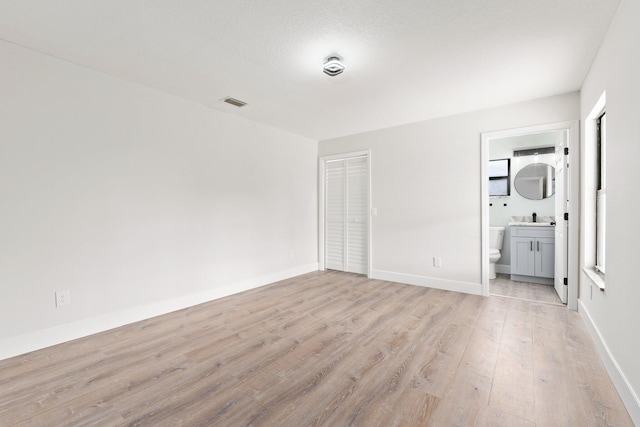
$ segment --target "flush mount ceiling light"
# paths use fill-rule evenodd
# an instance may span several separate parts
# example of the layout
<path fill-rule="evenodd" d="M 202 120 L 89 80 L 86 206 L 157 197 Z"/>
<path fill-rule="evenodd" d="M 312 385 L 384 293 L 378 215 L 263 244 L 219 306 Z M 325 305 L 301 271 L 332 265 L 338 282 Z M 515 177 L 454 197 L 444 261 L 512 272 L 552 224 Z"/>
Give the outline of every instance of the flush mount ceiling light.
<path fill-rule="evenodd" d="M 345 67 L 340 60 L 340 57 L 333 56 L 328 58 L 323 67 L 323 72 L 330 76 L 335 76 L 340 74 L 344 71 Z"/>

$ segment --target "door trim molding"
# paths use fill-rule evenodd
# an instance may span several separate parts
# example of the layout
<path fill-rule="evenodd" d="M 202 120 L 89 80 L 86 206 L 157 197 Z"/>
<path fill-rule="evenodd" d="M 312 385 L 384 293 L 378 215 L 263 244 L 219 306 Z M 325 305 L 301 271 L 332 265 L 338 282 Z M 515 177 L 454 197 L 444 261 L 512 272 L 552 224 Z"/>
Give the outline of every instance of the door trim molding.
<path fill-rule="evenodd" d="M 326 170 L 326 162 L 334 160 L 339 160 L 352 158 L 366 156 L 367 160 L 367 204 L 368 208 L 367 223 L 367 256 L 366 275 L 370 278 L 372 261 L 371 252 L 372 247 L 371 200 L 371 150 L 360 151 L 344 153 L 320 157 L 318 167 L 318 260 L 319 270 L 326 270 L 325 261 L 325 185 L 324 179 Z"/>
<path fill-rule="evenodd" d="M 482 248 L 481 252 L 482 280 L 482 295 L 489 296 L 489 209 L 488 180 L 489 144 L 491 140 L 496 139 L 552 131 L 567 131 L 567 144 L 570 151 L 572 167 L 568 169 L 567 179 L 569 187 L 568 196 L 570 201 L 569 205 L 568 242 L 568 264 L 567 268 L 568 282 L 568 308 L 578 310 L 579 248 L 579 208 L 580 204 L 579 159 L 579 120 L 566 121 L 518 128 L 481 133 L 481 236 Z"/>

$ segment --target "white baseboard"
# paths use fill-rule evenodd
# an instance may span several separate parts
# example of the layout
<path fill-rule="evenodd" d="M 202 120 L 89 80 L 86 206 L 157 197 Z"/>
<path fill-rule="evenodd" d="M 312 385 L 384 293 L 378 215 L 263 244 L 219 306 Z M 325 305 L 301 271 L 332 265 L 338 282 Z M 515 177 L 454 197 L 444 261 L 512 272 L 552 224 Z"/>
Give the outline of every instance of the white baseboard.
<path fill-rule="evenodd" d="M 624 374 L 599 331 L 587 309 L 583 303 L 579 300 L 579 312 L 591 335 L 605 367 L 635 425 L 640 426 L 640 399 Z"/>
<path fill-rule="evenodd" d="M 124 310 L 82 320 L 1 340 L 0 345 L 0 360 L 5 359 L 47 347 L 80 338 L 128 324 L 165 314 L 272 283 L 318 270 L 318 263 L 311 263 L 257 277 L 241 282 L 227 285 L 199 293 L 187 295 L 169 300 L 156 302 Z"/>
<path fill-rule="evenodd" d="M 477 284 L 441 279 L 424 276 L 420 276 L 379 270 L 372 270 L 369 276 L 373 279 L 385 280 L 390 281 L 407 284 L 426 287 L 478 295 L 482 295 L 482 284 Z"/>
<path fill-rule="evenodd" d="M 496 273 L 506 274 L 510 274 L 511 272 L 510 265 L 498 264 L 496 264 Z"/>

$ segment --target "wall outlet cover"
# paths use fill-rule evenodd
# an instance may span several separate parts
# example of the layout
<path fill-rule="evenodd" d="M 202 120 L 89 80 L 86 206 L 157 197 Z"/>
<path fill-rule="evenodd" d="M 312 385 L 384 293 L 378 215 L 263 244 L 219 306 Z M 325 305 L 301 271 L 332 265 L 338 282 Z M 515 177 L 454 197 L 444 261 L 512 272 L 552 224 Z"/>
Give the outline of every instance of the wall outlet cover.
<path fill-rule="evenodd" d="M 55 293 L 56 307 L 60 307 L 62 306 L 69 305 L 70 303 L 70 290 L 64 290 L 62 291 L 56 291 Z"/>

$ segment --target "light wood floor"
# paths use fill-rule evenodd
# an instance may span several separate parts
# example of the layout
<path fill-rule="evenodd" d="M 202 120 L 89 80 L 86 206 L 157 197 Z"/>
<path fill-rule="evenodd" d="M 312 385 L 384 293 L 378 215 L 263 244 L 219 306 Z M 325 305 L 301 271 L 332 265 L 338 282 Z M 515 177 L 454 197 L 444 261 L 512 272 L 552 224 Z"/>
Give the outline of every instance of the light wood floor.
<path fill-rule="evenodd" d="M 629 426 L 633 425 L 600 361 L 578 314 L 559 306 L 495 297 L 482 297 L 366 279 L 361 276 L 334 272 L 313 273 L 0 362 L 0 425 L 49 426 L 80 425 L 209 426 L 564 426 Z"/>
<path fill-rule="evenodd" d="M 509 297 L 561 305 L 562 303 L 553 286 L 533 283 L 511 281 L 509 275 L 505 274 L 497 274 L 496 279 L 490 280 L 490 292 L 492 295 Z"/>

